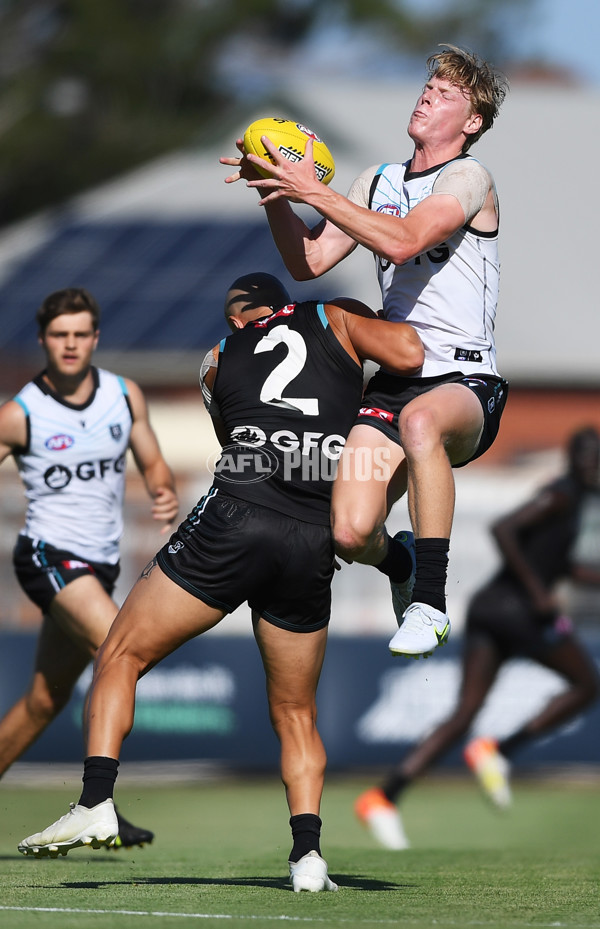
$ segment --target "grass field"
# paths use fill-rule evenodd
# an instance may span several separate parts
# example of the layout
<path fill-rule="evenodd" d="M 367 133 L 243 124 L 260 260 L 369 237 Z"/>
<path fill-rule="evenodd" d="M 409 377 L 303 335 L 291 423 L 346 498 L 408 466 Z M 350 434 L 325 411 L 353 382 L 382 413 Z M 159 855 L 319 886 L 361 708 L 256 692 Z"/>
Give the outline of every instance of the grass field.
<path fill-rule="evenodd" d="M 352 803 L 357 793 L 372 782 L 367 778 L 329 777 L 324 798 L 322 849 L 332 877 L 340 886 L 339 893 L 293 894 L 287 882 L 287 857 L 291 844 L 283 791 L 278 779 L 226 779 L 160 787 L 124 785 L 118 789 L 119 805 L 127 817 L 157 832 L 154 845 L 129 851 L 75 849 L 66 858 L 37 860 L 22 857 L 15 848 L 20 838 L 45 826 L 68 810 L 68 801 L 76 799 L 77 782 L 53 790 L 0 785 L 0 924 L 7 929 L 143 929 L 197 925 L 207 929 L 265 929 L 288 923 L 345 929 L 398 925 L 404 927 L 486 927 L 490 929 L 521 927 L 600 927 L 600 782 L 516 782 L 512 812 L 502 815 L 487 806 L 470 780 L 439 777 L 421 782 L 407 796 L 402 810 L 412 849 L 395 853 L 381 850 L 353 818 Z"/>

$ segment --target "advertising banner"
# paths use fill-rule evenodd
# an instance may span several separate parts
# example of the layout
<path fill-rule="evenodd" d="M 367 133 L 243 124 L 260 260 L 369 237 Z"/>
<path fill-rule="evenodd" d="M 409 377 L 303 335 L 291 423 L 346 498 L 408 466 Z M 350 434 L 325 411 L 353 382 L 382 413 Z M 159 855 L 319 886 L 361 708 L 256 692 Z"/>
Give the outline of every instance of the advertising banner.
<path fill-rule="evenodd" d="M 134 729 L 123 746 L 122 761 L 199 760 L 247 770 L 276 770 L 280 748 L 269 724 L 264 675 L 258 650 L 252 637 L 208 635 L 185 644 L 139 681 Z M 331 635 L 318 694 L 319 728 L 327 750 L 330 770 L 357 767 L 382 767 L 395 763 L 410 746 L 421 739 L 451 712 L 460 684 L 460 637 L 424 661 L 392 658 L 382 637 L 341 638 Z M 517 660 L 506 664 L 469 734 L 503 737 L 513 732 L 566 685 L 559 676 L 530 662 Z M 522 751 L 517 760 L 524 764 L 600 764 L 600 703 Z M 66 709 L 22 759 L 31 762 L 74 762 L 82 759 L 81 714 L 91 675 L 91 667 L 81 677 Z M 33 635 L 8 633 L 0 636 L 0 714 L 4 714 L 22 693 L 31 676 L 36 640 Z M 443 760 L 448 765 L 461 764 L 460 745 Z M 600 639 L 585 639 L 595 658 L 600 663 Z"/>

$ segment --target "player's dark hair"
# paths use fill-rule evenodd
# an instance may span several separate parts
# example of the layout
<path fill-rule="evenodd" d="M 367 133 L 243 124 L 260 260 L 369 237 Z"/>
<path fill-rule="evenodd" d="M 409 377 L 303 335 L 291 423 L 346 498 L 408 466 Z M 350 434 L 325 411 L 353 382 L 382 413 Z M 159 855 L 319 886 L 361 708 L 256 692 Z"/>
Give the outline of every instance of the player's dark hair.
<path fill-rule="evenodd" d="M 100 318 L 100 308 L 93 296 L 83 288 L 67 288 L 50 293 L 44 300 L 36 313 L 36 320 L 40 336 L 44 334 L 50 322 L 57 317 L 64 314 L 74 314 L 84 311 L 90 312 L 94 331 L 98 331 Z"/>
<path fill-rule="evenodd" d="M 452 45 L 444 45 L 445 50 L 430 56 L 427 60 L 428 78 L 435 76 L 440 79 L 448 81 L 469 94 L 471 101 L 471 112 L 482 116 L 482 124 L 478 132 L 468 136 L 463 146 L 463 152 L 467 151 L 493 124 L 508 90 L 508 81 L 506 76 L 474 53 Z"/>
<path fill-rule="evenodd" d="M 292 302 L 289 293 L 279 279 L 265 272 L 254 272 L 239 277 L 230 285 L 225 306 L 225 315 L 228 320 L 230 316 L 238 315 L 242 312 L 255 309 L 262 306 L 267 306 L 274 310 L 278 310 Z"/>

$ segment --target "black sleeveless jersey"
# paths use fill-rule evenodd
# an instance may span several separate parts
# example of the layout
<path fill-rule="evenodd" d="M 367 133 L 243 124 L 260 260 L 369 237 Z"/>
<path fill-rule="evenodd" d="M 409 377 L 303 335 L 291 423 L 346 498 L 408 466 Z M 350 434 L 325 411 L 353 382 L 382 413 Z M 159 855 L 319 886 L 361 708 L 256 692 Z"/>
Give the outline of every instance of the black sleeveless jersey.
<path fill-rule="evenodd" d="M 325 525 L 329 523 L 330 499 L 339 456 L 360 404 L 363 383 L 361 366 L 349 356 L 331 330 L 322 304 L 308 302 L 286 306 L 272 316 L 248 324 L 222 341 L 212 398 L 227 432 L 227 439 L 215 468 L 214 485 L 233 496 L 265 506 L 304 521 Z"/>
<path fill-rule="evenodd" d="M 563 506 L 550 514 L 542 522 L 522 530 L 518 533 L 520 546 L 528 563 L 546 586 L 551 587 L 560 580 L 568 577 L 571 569 L 571 553 L 578 534 L 585 495 L 580 485 L 569 476 L 563 476 L 547 485 L 547 490 L 554 495 L 559 494 L 563 500 Z M 500 570 L 494 580 L 508 581 L 521 589 L 522 585 L 509 566 L 505 565 Z"/>

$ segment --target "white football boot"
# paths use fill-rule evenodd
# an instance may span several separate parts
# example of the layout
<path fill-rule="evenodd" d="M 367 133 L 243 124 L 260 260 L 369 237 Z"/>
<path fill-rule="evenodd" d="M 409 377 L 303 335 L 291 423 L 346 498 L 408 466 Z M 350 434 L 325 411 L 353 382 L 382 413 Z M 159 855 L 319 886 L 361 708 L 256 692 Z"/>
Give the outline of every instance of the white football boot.
<path fill-rule="evenodd" d="M 409 605 L 404 614 L 401 626 L 389 643 L 389 649 L 393 655 L 419 658 L 431 655 L 435 648 L 445 644 L 449 636 L 451 627 L 449 617 L 444 613 L 424 603 L 415 602 Z"/>
<path fill-rule="evenodd" d="M 307 891 L 311 892 L 330 891 L 337 891 L 339 886 L 328 878 L 328 870 L 326 862 L 314 849 L 295 862 L 289 862 L 290 880 L 294 892 Z"/>
<path fill-rule="evenodd" d="M 22 854 L 38 857 L 56 857 L 60 854 L 65 856 L 70 849 L 82 846 L 96 848 L 113 845 L 118 834 L 118 823 L 112 799 L 108 799 L 90 809 L 71 802 L 69 812 L 41 832 L 25 837 L 17 847 Z"/>
<path fill-rule="evenodd" d="M 480 737 L 468 743 L 464 750 L 464 759 L 477 778 L 484 793 L 491 802 L 501 809 L 506 809 L 511 805 L 512 797 L 509 780 L 510 770 L 510 764 L 507 758 L 498 751 L 498 744 L 495 739 Z"/>
<path fill-rule="evenodd" d="M 371 788 L 360 795 L 355 801 L 354 808 L 357 818 L 369 831 L 379 844 L 386 848 L 394 850 L 402 850 L 410 848 L 410 844 L 404 830 L 401 817 L 396 805 L 389 801 L 380 788 Z"/>

